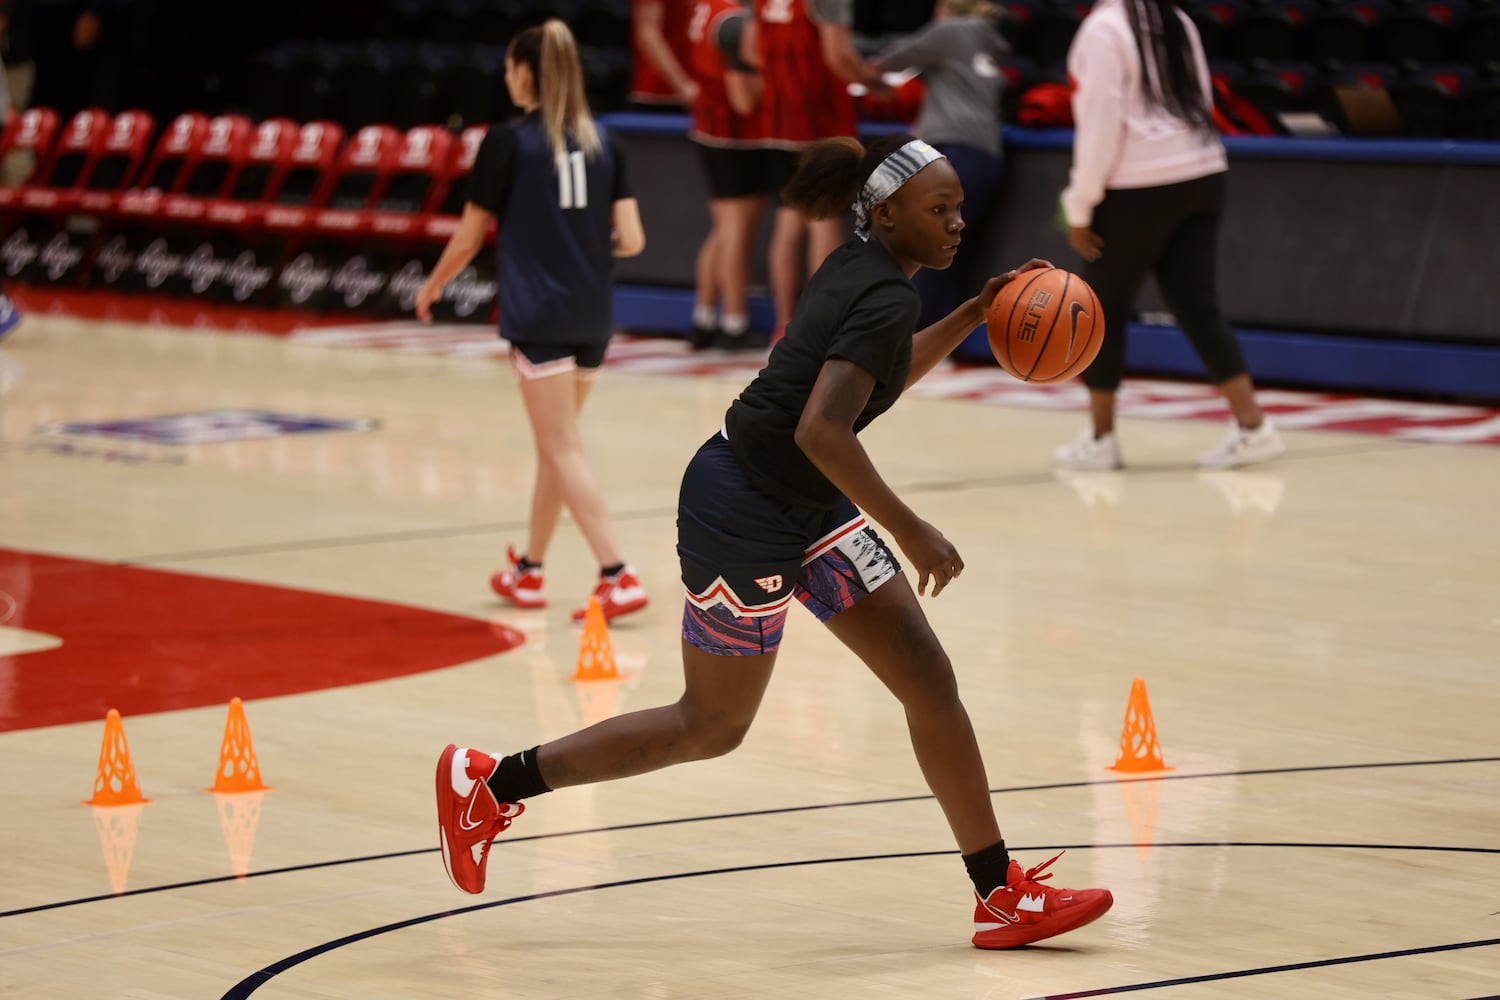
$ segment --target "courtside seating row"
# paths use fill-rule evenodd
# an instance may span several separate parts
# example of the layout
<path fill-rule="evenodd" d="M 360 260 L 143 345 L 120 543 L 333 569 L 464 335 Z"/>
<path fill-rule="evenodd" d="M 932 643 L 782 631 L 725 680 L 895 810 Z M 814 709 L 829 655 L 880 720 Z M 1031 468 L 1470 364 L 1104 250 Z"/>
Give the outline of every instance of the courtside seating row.
<path fill-rule="evenodd" d="M 0 136 L 0 157 L 26 156 L 33 166 L 23 185 L 0 189 L 0 214 L 13 217 L 85 215 L 280 233 L 447 239 L 461 214 L 465 180 L 486 127 L 474 125 L 456 136 L 441 126 L 420 126 L 401 132 L 388 125 L 369 125 L 349 135 L 336 122 L 271 119 L 255 124 L 239 115 L 181 114 L 157 136 L 151 115 L 129 110 L 113 117 L 98 109 L 84 110 L 63 124 L 50 109 L 35 108 L 11 117 Z"/>
<path fill-rule="evenodd" d="M 1208 59 L 1237 59 L 1251 67 L 1260 62 L 1306 60 L 1327 69 L 1368 62 L 1384 62 L 1403 70 L 1435 64 L 1464 63 L 1479 71 L 1500 63 L 1500 0 L 1186 0 L 1181 5 L 1197 25 Z M 1007 15 L 1003 30 L 1018 53 L 1047 69 L 1062 64 L 1079 24 L 1092 6 L 1085 0 L 1003 0 Z"/>

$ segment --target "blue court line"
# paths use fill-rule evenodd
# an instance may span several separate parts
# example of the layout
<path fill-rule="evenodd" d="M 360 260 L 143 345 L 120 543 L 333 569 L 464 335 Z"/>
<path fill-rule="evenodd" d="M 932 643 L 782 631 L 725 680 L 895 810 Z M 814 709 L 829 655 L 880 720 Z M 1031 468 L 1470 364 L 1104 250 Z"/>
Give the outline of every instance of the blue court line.
<path fill-rule="evenodd" d="M 720 875 L 853 862 L 881 861 L 946 856 L 956 852 L 944 850 L 787 861 L 649 876 L 541 892 L 431 913 L 353 933 L 312 947 L 268 965 L 239 981 L 222 996 L 221 1000 L 244 1000 L 278 975 L 323 954 L 385 934 L 444 919 L 515 904 L 608 889 Z M 1436 952 L 1500 945 L 1500 938 L 1381 953 L 1314 960 L 1308 962 L 1223 973 L 1059 995 L 1038 1000 L 1061 1000 L 1172 986 Z M 1173 842 L 1151 844 L 1154 849 L 1201 847 L 1249 847 L 1415 851 L 1453 851 L 1469 853 L 1500 854 L 1500 848 L 1446 847 L 1418 845 L 1252 842 Z M 1114 844 L 1030 845 L 1012 850 L 1046 852 L 1068 850 L 1135 849 L 1134 843 Z"/>
<path fill-rule="evenodd" d="M 1500 763 L 1500 756 L 1426 760 L 1302 766 L 1184 774 L 1168 773 L 1130 778 L 1121 777 L 990 789 L 991 795 L 1068 789 L 1136 782 L 1188 781 L 1218 778 L 1328 772 L 1350 770 L 1459 765 L 1481 763 Z M 240 880 L 306 871 L 329 867 L 408 857 L 437 852 L 439 848 L 429 847 L 308 863 L 250 872 L 243 876 L 217 876 L 128 890 L 120 894 L 107 893 L 0 911 L 0 919 L 98 902 Z M 933 800 L 932 794 L 795 806 L 630 823 L 543 834 L 505 838 L 496 842 L 497 846 L 558 838 L 687 824 L 847 808 L 895 804 Z M 1468 848 L 1482 853 L 1489 849 Z"/>

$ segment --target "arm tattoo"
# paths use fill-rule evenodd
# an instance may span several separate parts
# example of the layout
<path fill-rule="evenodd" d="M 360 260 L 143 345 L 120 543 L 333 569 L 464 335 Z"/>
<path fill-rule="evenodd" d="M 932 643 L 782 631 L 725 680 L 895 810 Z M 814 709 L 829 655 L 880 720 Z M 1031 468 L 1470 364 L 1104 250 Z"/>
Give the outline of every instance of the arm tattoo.
<path fill-rule="evenodd" d="M 841 426 L 852 427 L 867 403 L 875 386 L 875 379 L 870 373 L 854 363 L 838 359 L 832 359 L 825 362 L 814 391 L 814 399 L 818 407 L 818 415 L 829 422 Z"/>

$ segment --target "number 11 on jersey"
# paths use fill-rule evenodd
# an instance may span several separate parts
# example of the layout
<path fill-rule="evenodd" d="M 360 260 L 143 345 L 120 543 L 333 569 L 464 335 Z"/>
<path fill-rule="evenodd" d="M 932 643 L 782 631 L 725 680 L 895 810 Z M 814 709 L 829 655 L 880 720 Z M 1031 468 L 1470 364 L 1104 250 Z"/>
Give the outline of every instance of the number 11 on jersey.
<path fill-rule="evenodd" d="M 583 151 L 558 152 L 556 159 L 556 165 L 559 184 L 559 204 L 562 209 L 582 209 L 587 207 L 587 182 L 585 170 L 585 157 Z"/>

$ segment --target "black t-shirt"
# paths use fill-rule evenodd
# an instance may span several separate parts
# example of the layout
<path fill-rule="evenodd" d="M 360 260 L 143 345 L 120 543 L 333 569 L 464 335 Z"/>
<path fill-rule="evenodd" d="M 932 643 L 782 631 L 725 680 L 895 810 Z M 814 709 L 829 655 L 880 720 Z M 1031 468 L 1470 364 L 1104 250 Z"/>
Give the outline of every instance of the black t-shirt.
<path fill-rule="evenodd" d="M 813 464 L 795 443 L 795 429 L 825 361 L 834 357 L 853 362 L 874 376 L 876 384 L 853 429 L 858 432 L 893 405 L 903 391 L 911 363 L 911 340 L 920 307 L 919 296 L 898 264 L 878 241 L 848 243 L 833 252 L 807 283 L 785 337 L 772 352 L 766 366 L 727 411 L 726 426 L 731 447 L 753 483 L 770 494 L 799 507 L 832 509 L 842 494 Z"/>
<path fill-rule="evenodd" d="M 552 150 L 539 116 L 533 113 L 512 124 L 492 125 L 480 145 L 468 180 L 467 200 L 494 214 L 499 222 L 497 272 L 501 335 L 514 342 L 580 344 L 607 340 L 612 332 L 612 288 L 614 265 L 611 233 L 614 202 L 632 197 L 622 146 L 612 133 L 600 127 L 601 150 L 587 155 L 569 138 L 567 151 L 560 156 Z"/>

